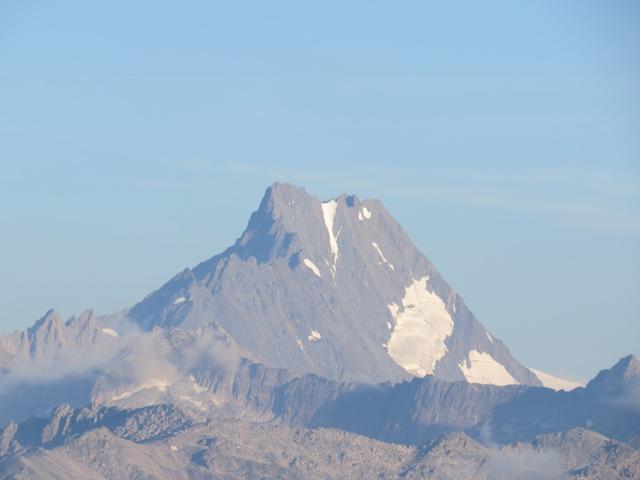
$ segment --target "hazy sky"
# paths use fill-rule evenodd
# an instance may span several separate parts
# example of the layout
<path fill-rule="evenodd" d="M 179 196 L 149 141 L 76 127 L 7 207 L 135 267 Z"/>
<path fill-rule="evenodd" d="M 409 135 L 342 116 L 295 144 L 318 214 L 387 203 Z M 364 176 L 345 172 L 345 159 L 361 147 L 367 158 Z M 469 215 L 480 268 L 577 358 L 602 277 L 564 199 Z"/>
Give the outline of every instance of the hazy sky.
<path fill-rule="evenodd" d="M 324 199 L 346 192 L 381 199 L 489 330 L 508 344 L 517 358 L 530 366 L 584 380 L 626 354 L 640 351 L 640 1 L 301 2 L 111 2 L 6 0 L 0 1 L 0 331 L 28 327 L 51 306 L 67 317 L 88 307 L 105 314 L 130 306 L 177 272 L 226 248 L 238 237 L 268 184 L 276 180 L 293 182 Z"/>

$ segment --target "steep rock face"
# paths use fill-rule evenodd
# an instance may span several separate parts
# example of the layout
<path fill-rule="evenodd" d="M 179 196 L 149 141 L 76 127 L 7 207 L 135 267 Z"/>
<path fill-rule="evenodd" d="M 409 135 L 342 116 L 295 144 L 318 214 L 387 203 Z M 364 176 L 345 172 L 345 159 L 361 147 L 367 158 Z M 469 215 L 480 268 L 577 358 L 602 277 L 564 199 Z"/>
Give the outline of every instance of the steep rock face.
<path fill-rule="evenodd" d="M 46 314 L 26 330 L 7 335 L 0 335 L 0 350 L 5 354 L 0 356 L 0 360 L 5 368 L 11 369 L 14 361 L 44 362 L 54 360 L 57 354 L 67 355 L 69 350 L 74 350 L 91 348 L 97 345 L 110 345 L 117 336 L 117 332 L 110 328 L 100 328 L 101 321 L 92 310 L 87 310 L 77 317 L 72 317 L 65 322 L 58 313 L 50 309 Z"/>
<path fill-rule="evenodd" d="M 632 355 L 622 359 L 610 369 L 601 371 L 585 388 L 579 388 L 569 392 L 556 392 L 546 389 L 531 388 L 526 390 L 512 402 L 500 406 L 495 409 L 492 420 L 492 432 L 495 438 L 507 441 L 531 438 L 532 434 L 560 431 L 582 426 L 596 431 L 604 435 L 624 441 L 632 440 L 640 430 L 640 395 L 637 387 L 640 382 L 640 371 L 636 369 L 638 359 Z"/>
<path fill-rule="evenodd" d="M 50 310 L 29 329 L 0 337 L 0 349 L 6 353 L 0 356 L 1 365 L 0 374 L 0 425 L 12 420 L 19 421 L 34 415 L 48 415 L 55 406 L 61 403 L 68 403 L 76 407 L 89 403 L 92 387 L 99 373 L 98 368 L 108 362 L 118 347 L 118 332 L 106 326 L 105 317 L 99 318 L 89 309 L 77 317 L 72 317 L 65 322 L 57 312 Z"/>
<path fill-rule="evenodd" d="M 637 405 L 640 409 L 640 360 L 633 355 L 629 355 L 619 360 L 612 368 L 600 371 L 597 376 L 588 383 L 587 387 L 593 391 L 605 396 L 629 396 L 634 395 L 638 401 Z"/>
<path fill-rule="evenodd" d="M 145 328 L 180 325 L 188 328 L 215 321 L 262 363 L 300 373 L 314 373 L 336 380 L 372 382 L 396 381 L 432 373 L 438 378 L 486 383 L 542 385 L 540 380 L 528 369 L 515 360 L 506 347 L 486 330 L 425 257 L 415 248 L 407 235 L 377 200 L 360 201 L 357 197 L 344 195 L 324 203 L 297 187 L 275 183 L 267 191 L 257 211 L 253 213 L 244 233 L 232 247 L 195 267 L 182 272 L 131 309 L 129 317 Z"/>
<path fill-rule="evenodd" d="M 640 415 L 636 406 L 623 402 L 615 402 L 589 387 L 566 392 L 537 387 L 480 385 L 463 382 L 448 382 L 429 376 L 395 384 L 376 385 L 333 381 L 311 374 L 297 376 L 285 370 L 271 368 L 244 360 L 233 372 L 223 372 L 218 368 L 203 366 L 194 374 L 200 385 L 214 392 L 229 405 L 239 409 L 245 417 L 281 421 L 292 426 L 336 428 L 384 441 L 415 445 L 420 445 L 448 432 L 463 431 L 476 438 L 497 443 L 531 440 L 538 435 L 586 426 L 609 437 L 624 441 L 632 441 L 640 432 Z M 628 377 L 629 384 L 639 377 Z"/>
<path fill-rule="evenodd" d="M 164 404 L 135 409 L 123 409 L 93 405 L 77 409 L 73 408 L 67 404 L 61 404 L 52 413 L 50 417 L 32 417 L 20 423 L 9 423 L 2 431 L 0 446 L 5 455 L 15 451 L 20 452 L 43 446 L 50 448 L 63 444 L 70 438 L 76 437 L 89 431 L 105 427 L 120 437 L 140 442 L 169 436 L 193 424 L 192 420 L 177 407 Z"/>

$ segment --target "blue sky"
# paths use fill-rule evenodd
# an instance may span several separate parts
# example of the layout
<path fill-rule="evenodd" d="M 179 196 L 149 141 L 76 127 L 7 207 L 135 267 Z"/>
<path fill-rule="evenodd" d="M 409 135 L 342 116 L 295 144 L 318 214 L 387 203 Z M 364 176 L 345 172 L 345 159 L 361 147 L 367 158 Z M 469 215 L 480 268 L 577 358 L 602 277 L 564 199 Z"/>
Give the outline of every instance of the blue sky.
<path fill-rule="evenodd" d="M 2 294 L 1 330 L 27 327 L 52 306 L 67 317 L 88 307 L 104 314 L 130 306 L 180 270 L 226 248 L 240 234 L 267 185 L 276 180 L 293 182 L 324 199 L 345 192 L 381 199 L 488 328 L 507 343 L 518 358 L 534 367 L 584 380 L 627 353 L 640 353 L 640 106 L 640 4 L 634 1 L 344 2 L 107 2 L 6 0 L 0 3 L 0 290 Z"/>

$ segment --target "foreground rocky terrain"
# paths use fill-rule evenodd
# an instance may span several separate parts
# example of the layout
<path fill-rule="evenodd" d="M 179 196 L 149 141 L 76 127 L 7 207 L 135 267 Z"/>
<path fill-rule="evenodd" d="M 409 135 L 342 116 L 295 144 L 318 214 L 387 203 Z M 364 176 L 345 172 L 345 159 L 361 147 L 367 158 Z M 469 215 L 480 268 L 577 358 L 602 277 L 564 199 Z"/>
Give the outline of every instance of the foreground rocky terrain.
<path fill-rule="evenodd" d="M 159 405 L 134 411 L 98 410 L 75 411 L 61 407 L 49 422 L 38 427 L 20 425 L 16 431 L 29 430 L 12 437 L 5 431 L 2 440 L 3 455 L 0 459 L 0 478 L 58 479 L 69 478 L 113 479 L 118 478 L 187 479 L 232 478 L 319 478 L 496 479 L 627 479 L 640 477 L 640 452 L 627 445 L 583 428 L 539 436 L 531 442 L 497 446 L 485 446 L 463 433 L 449 433 L 421 446 L 408 446 L 378 441 L 339 430 L 294 428 L 271 422 L 257 423 L 219 417 L 195 424 L 174 407 Z"/>

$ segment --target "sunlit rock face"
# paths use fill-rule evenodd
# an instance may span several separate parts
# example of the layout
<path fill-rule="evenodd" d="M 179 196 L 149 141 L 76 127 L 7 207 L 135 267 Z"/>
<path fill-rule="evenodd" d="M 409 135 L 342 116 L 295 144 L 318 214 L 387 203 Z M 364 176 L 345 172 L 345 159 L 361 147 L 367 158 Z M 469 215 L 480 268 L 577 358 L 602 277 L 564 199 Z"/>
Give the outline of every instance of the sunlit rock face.
<path fill-rule="evenodd" d="M 408 236 L 379 201 L 344 195 L 323 202 L 298 187 L 286 184 L 273 184 L 266 192 L 256 212 L 252 214 L 247 227 L 236 243 L 224 252 L 182 272 L 131 309 L 129 316 L 144 329 L 156 326 L 181 326 L 189 328 L 214 322 L 263 363 L 301 373 L 313 373 L 335 380 L 371 382 L 399 381 L 414 376 L 432 375 L 447 380 L 468 380 L 470 373 L 484 368 L 482 375 L 473 374 L 473 379 L 488 383 L 504 384 L 507 377 L 517 384 L 541 385 L 539 378 L 515 359 L 504 345 L 487 332 L 425 256 L 418 251 Z M 494 369 L 482 367 L 484 358 L 492 358 Z"/>

